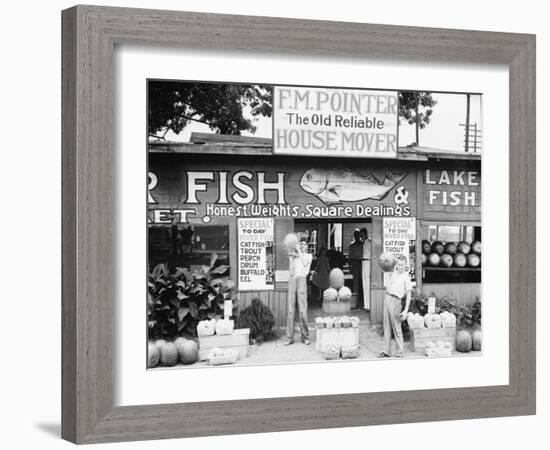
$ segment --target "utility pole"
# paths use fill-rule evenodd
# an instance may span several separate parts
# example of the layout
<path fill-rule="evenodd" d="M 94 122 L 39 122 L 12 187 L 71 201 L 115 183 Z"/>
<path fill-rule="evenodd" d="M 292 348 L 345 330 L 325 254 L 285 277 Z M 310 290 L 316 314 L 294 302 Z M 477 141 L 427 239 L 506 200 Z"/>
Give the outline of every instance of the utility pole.
<path fill-rule="evenodd" d="M 465 133 L 465 151 L 469 153 L 469 140 L 470 120 L 470 94 L 467 94 L 466 99 L 467 103 L 466 108 L 466 114 Z"/>

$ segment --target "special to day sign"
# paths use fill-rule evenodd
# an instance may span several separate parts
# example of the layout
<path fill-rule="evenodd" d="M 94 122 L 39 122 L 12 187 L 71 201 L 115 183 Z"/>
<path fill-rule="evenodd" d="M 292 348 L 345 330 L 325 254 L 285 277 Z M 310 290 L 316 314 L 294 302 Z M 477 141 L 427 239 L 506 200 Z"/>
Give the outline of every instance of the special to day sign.
<path fill-rule="evenodd" d="M 416 238 L 416 218 L 401 218 L 385 217 L 383 220 L 383 252 L 388 252 L 396 255 L 400 254 L 406 257 L 406 269 L 409 273 L 411 281 L 415 282 L 415 272 L 414 249 Z M 385 274 L 385 282 L 387 275 Z M 410 251 L 412 247 L 413 252 Z"/>
<path fill-rule="evenodd" d="M 279 154 L 350 157 L 391 158 L 396 157 L 398 142 L 397 138 L 398 120 L 398 93 L 394 91 L 384 91 L 306 87 L 274 86 L 274 153 Z"/>
<path fill-rule="evenodd" d="M 239 291 L 274 290 L 275 275 L 274 226 L 274 218 L 238 218 L 238 285 Z"/>

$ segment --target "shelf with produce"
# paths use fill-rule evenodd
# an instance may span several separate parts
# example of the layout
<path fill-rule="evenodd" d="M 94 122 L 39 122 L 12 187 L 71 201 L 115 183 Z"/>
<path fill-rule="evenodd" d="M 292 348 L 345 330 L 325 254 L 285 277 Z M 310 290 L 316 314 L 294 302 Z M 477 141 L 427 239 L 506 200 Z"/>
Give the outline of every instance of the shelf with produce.
<path fill-rule="evenodd" d="M 479 271 L 481 270 L 481 266 L 475 267 L 457 267 L 451 266 L 451 267 L 429 266 L 422 266 L 423 271 L 424 270 L 441 271 Z"/>

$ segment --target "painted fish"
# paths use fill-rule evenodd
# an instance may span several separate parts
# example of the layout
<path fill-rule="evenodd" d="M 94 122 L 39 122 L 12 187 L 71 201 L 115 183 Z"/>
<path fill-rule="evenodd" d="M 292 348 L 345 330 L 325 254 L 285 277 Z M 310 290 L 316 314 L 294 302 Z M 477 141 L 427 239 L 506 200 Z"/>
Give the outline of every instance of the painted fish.
<path fill-rule="evenodd" d="M 314 195 L 327 204 L 331 204 L 345 202 L 354 202 L 369 199 L 381 200 L 405 177 L 407 173 L 395 174 L 390 172 L 386 174 L 383 181 L 379 181 L 372 173 L 367 175 L 358 174 L 348 169 L 328 168 L 312 168 L 303 173 L 300 181 L 300 185 L 304 191 Z"/>

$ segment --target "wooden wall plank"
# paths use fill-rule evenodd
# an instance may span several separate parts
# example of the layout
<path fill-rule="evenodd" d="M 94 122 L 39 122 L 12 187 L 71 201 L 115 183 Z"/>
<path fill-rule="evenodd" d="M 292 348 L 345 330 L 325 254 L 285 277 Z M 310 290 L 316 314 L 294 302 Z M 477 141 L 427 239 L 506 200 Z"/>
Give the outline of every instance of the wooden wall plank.
<path fill-rule="evenodd" d="M 474 303 L 477 297 L 481 299 L 481 283 L 454 283 L 450 284 L 446 283 L 425 283 L 422 292 L 427 294 L 434 293 L 436 297 L 445 296 L 456 299 L 460 305 L 464 305 Z"/>
<path fill-rule="evenodd" d="M 371 289 L 371 299 L 370 320 L 371 324 L 381 324 L 383 319 L 383 302 L 385 294 L 385 289 Z"/>

